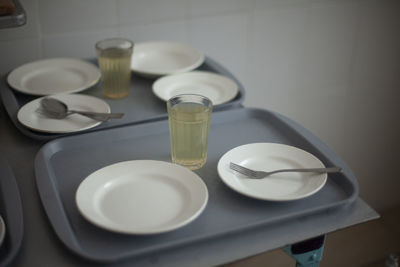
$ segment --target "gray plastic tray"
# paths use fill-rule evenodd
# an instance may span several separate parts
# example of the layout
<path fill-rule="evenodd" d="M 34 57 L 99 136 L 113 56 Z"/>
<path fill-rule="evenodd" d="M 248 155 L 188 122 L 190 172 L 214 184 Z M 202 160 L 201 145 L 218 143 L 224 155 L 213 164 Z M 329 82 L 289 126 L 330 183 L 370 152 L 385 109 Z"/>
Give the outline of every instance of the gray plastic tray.
<path fill-rule="evenodd" d="M 119 100 L 112 100 L 104 98 L 101 92 L 100 83 L 89 89 L 80 93 L 95 96 L 101 98 L 109 104 L 113 112 L 124 112 L 125 116 L 121 119 L 115 120 L 111 120 L 96 127 L 88 130 L 86 132 L 96 131 L 134 123 L 140 123 L 148 121 L 163 119 L 167 117 L 167 111 L 165 102 L 157 98 L 152 92 L 153 79 L 147 79 L 133 74 L 131 84 L 132 90 L 130 95 L 126 98 Z M 0 94 L 6 111 L 16 127 L 24 134 L 29 137 L 40 140 L 49 140 L 63 136 L 81 134 L 82 132 L 63 134 L 50 134 L 33 131 L 23 126 L 17 119 L 18 110 L 25 104 L 38 97 L 20 93 L 9 87 L 6 81 L 7 75 L 4 75 L 0 82 Z M 227 103 L 221 104 L 214 107 L 214 110 L 222 110 L 240 106 L 244 99 L 244 89 L 240 82 L 227 70 L 210 58 L 206 57 L 205 62 L 197 70 L 209 71 L 221 74 L 230 78 L 236 82 L 239 88 L 239 92 L 235 98 Z M 91 59 L 90 62 L 98 64 L 95 59 Z"/>
<path fill-rule="evenodd" d="M 6 234 L 4 242 L 0 248 L 0 266 L 8 266 L 13 261 L 19 250 L 22 243 L 24 230 L 23 219 L 22 206 L 18 187 L 13 173 L 6 160 L 0 157 L 0 213 L 2 216 L 6 226 Z"/>
<path fill-rule="evenodd" d="M 223 239 L 229 234 L 240 234 L 258 227 L 268 227 L 277 222 L 284 220 L 293 220 L 299 217 L 333 208 L 341 208 L 356 200 L 358 193 L 358 185 L 351 171 L 342 160 L 317 138 L 297 124 L 278 114 L 264 110 L 256 109 L 240 108 L 213 113 L 210 128 L 208 160 L 205 166 L 196 172 L 205 182 L 209 191 L 209 201 L 205 210 L 195 221 L 184 227 L 168 233 L 150 236 L 121 235 L 103 230 L 86 221 L 79 213 L 74 200 L 75 192 L 82 180 L 94 171 L 110 164 L 122 161 L 140 159 L 148 159 L 170 161 L 169 132 L 167 120 L 127 126 L 53 140 L 45 145 L 38 153 L 35 160 L 36 183 L 42 202 L 53 228 L 61 240 L 68 248 L 84 258 L 104 262 L 114 261 L 129 257 L 137 257 L 166 250 L 170 248 L 202 242 L 211 239 Z M 217 162 L 223 154 L 234 147 L 252 142 L 271 142 L 289 144 L 303 149 L 315 155 L 327 166 L 334 165 L 343 167 L 343 173 L 331 174 L 325 186 L 317 193 L 302 200 L 287 202 L 279 202 L 261 201 L 243 196 L 233 191 L 223 184 L 217 173 Z"/>

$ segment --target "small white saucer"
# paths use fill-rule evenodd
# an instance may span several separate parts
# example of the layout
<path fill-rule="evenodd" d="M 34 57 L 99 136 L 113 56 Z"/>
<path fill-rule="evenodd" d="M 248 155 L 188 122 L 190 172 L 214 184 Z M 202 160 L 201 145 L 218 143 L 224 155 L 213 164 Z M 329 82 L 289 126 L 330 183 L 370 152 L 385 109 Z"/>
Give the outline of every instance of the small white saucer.
<path fill-rule="evenodd" d="M 94 127 L 100 124 L 100 122 L 78 114 L 72 114 L 63 119 L 58 119 L 50 118 L 41 113 L 40 112 L 40 102 L 43 97 L 30 101 L 19 109 L 17 116 L 18 121 L 26 127 L 32 130 L 49 133 L 69 133 L 86 130 Z M 70 109 L 98 112 L 110 113 L 110 106 L 104 101 L 96 97 L 79 94 L 60 94 L 51 96 L 62 101 L 67 104 Z"/>
<path fill-rule="evenodd" d="M 216 73 L 204 71 L 192 71 L 189 72 L 161 77 L 153 83 L 152 90 L 155 95 L 162 100 L 167 101 L 172 97 L 181 94 L 197 94 L 202 95 L 210 99 L 214 105 L 222 104 L 230 101 L 238 94 L 238 85 L 232 80 L 227 77 Z"/>
<path fill-rule="evenodd" d="M 83 60 L 72 58 L 52 58 L 35 61 L 25 64 L 11 71 L 7 77 L 7 81 L 10 86 L 17 91 L 27 94 L 34 95 L 50 95 L 64 93 L 73 93 L 85 90 L 95 85 L 99 80 L 101 76 L 100 71 L 97 66 Z"/>
<path fill-rule="evenodd" d="M 319 191 L 325 184 L 327 180 L 327 173 L 305 173 L 287 172 L 274 174 L 263 179 L 251 179 L 230 169 L 229 164 L 232 162 L 254 170 L 269 171 L 280 169 L 295 168 L 325 168 L 324 164 L 317 158 L 313 155 L 301 149 L 288 145 L 273 143 L 253 143 L 240 146 L 232 149 L 222 156 L 218 164 L 218 172 L 221 179 L 226 185 L 237 192 L 256 199 L 275 201 L 287 201 L 301 199 L 309 196 Z"/>
<path fill-rule="evenodd" d="M 131 69 L 136 73 L 145 77 L 154 78 L 165 75 L 168 75 L 190 71 L 200 66 L 204 61 L 205 57 L 203 53 L 188 44 L 171 42 L 161 41 L 159 42 L 148 42 L 135 44 L 132 58 Z"/>

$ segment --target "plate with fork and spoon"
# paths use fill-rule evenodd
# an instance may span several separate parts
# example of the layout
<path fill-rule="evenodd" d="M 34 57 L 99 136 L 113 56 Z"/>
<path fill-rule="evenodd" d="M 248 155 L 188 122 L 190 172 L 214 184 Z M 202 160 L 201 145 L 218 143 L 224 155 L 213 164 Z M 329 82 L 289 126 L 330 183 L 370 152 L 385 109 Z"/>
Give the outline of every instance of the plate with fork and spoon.
<path fill-rule="evenodd" d="M 321 190 L 327 181 L 328 173 L 333 172 L 340 172 L 342 168 L 336 167 L 326 168 L 324 164 L 316 157 L 312 154 L 299 148 L 283 144 L 273 143 L 252 143 L 236 147 L 225 153 L 220 159 L 218 163 L 218 173 L 222 181 L 229 187 L 235 191 L 246 196 L 262 200 L 277 201 L 288 201 L 300 199 L 310 196 Z"/>

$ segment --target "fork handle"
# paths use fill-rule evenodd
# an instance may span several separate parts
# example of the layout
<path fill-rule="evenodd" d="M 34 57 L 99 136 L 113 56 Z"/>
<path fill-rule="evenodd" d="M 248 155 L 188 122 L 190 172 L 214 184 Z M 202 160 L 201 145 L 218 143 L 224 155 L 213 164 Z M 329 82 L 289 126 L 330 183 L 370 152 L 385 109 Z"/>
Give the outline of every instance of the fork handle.
<path fill-rule="evenodd" d="M 268 171 L 269 175 L 276 173 L 285 172 L 308 172 L 327 173 L 332 173 L 339 172 L 343 169 L 339 167 L 329 167 L 327 168 L 308 168 L 290 169 L 282 169 L 269 172 Z"/>

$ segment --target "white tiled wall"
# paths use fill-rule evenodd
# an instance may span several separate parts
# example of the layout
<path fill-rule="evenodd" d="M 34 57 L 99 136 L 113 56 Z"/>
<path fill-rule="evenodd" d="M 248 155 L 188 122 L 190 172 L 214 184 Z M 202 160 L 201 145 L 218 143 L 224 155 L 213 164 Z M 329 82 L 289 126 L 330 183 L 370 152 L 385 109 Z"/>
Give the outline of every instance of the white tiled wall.
<path fill-rule="evenodd" d="M 361 196 L 378 209 L 400 203 L 400 176 L 396 170 L 400 145 L 399 108 L 400 92 L 400 1 L 394 0 L 165 0 L 20 0 L 28 13 L 28 24 L 22 27 L 11 29 L 0 29 L 0 72 L 4 73 L 23 63 L 45 57 L 95 57 L 94 45 L 96 41 L 107 37 L 124 36 L 138 42 L 154 40 L 173 40 L 187 42 L 197 47 L 232 71 L 244 85 L 247 93 L 244 105 L 275 110 L 292 118 L 316 134 L 344 159 L 355 172 L 361 186 Z"/>
<path fill-rule="evenodd" d="M 154 23 L 162 23 L 166 21 L 177 20 L 181 20 L 186 18 L 187 8 L 186 0 L 149 0 L 145 1 L 141 0 L 118 0 L 118 6 L 120 21 L 121 25 L 136 25 Z"/>
<path fill-rule="evenodd" d="M 189 38 L 189 42 L 195 45 L 201 50 L 206 51 L 207 55 L 222 63 L 229 68 L 229 70 L 236 74 L 240 80 L 244 80 L 244 73 L 246 72 L 247 64 L 247 45 L 248 33 L 247 29 L 248 21 L 248 15 L 245 13 L 236 13 L 235 14 L 207 17 L 200 17 L 194 18 L 188 21 L 188 25 L 189 29 L 188 34 Z"/>

